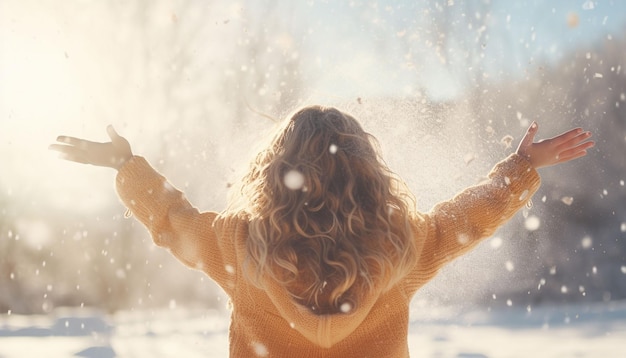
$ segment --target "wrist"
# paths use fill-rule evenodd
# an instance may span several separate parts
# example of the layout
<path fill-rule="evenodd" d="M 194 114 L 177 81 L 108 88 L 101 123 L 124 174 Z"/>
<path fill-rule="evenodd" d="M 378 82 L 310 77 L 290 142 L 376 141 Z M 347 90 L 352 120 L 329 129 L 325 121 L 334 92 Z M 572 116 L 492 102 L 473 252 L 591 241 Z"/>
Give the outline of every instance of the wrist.
<path fill-rule="evenodd" d="M 119 171 L 133 156 L 132 154 L 130 154 L 119 157 L 112 158 L 112 163 L 111 167 Z"/>

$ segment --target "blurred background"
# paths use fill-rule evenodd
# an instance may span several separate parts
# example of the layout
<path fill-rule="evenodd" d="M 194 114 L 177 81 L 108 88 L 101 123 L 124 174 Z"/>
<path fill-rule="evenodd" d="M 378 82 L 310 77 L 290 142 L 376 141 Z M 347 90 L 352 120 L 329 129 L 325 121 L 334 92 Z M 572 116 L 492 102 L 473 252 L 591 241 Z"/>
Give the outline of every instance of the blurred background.
<path fill-rule="evenodd" d="M 608 303 L 626 299 L 626 2 L 615 0 L 537 1 L 474 0 L 388 1 L 181 1 L 104 1 L 0 0 L 0 314 L 48 313 L 59 307 L 93 307 L 108 311 L 185 307 L 226 309 L 226 297 L 209 278 L 185 268 L 162 249 L 156 249 L 145 229 L 125 212 L 114 191 L 114 171 L 62 161 L 46 149 L 61 134 L 106 141 L 106 126 L 112 123 L 121 134 L 201 210 L 223 210 L 228 192 L 277 121 L 305 104 L 333 105 L 356 116 L 380 141 L 388 165 L 405 179 L 418 199 L 418 210 L 425 211 L 467 186 L 478 182 L 497 161 L 512 153 L 531 120 L 539 121 L 539 137 L 547 138 L 577 125 L 593 131 L 597 145 L 588 156 L 575 162 L 541 170 L 543 185 L 528 207 L 474 251 L 448 266 L 414 298 L 415 311 L 435 305 L 463 304 L 487 310 L 497 307 L 537 307 L 545 304 Z"/>

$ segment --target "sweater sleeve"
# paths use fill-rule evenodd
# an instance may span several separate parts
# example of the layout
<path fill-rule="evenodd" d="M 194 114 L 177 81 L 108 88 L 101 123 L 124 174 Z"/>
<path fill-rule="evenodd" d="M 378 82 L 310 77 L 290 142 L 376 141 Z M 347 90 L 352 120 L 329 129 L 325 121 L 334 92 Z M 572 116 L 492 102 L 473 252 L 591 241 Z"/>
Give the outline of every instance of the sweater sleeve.
<path fill-rule="evenodd" d="M 229 293 L 229 289 L 234 286 L 233 266 L 227 264 L 235 261 L 235 257 L 232 240 L 223 240 L 217 228 L 221 226 L 219 213 L 211 212 L 201 213 L 187 201 L 183 193 L 172 186 L 164 177 L 154 170 L 144 158 L 136 156 L 131 159 L 120 169 L 116 178 L 116 189 L 121 200 L 138 220 L 143 223 L 150 233 L 156 245 L 166 248 L 178 259 L 188 267 L 204 271 L 223 288 Z"/>
<path fill-rule="evenodd" d="M 422 247 L 417 266 L 408 281 L 413 283 L 414 290 L 432 278 L 442 266 L 472 249 L 483 239 L 489 237 L 521 208 L 527 204 L 540 185 L 540 176 L 527 159 L 516 154 L 512 154 L 497 164 L 488 175 L 488 180 L 478 185 L 467 188 L 450 200 L 438 204 L 429 212 L 423 215 L 415 215 L 413 225 L 418 245 Z"/>

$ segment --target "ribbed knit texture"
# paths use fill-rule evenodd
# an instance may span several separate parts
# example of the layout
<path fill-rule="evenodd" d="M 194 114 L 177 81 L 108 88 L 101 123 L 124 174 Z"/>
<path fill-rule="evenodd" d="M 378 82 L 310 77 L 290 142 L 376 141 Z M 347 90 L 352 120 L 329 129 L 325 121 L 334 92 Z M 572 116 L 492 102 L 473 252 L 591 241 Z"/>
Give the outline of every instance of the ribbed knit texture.
<path fill-rule="evenodd" d="M 429 213 L 412 213 L 411 217 L 415 240 L 419 249 L 419 259 L 411 273 L 390 290 L 369 295 L 353 310 L 345 314 L 327 315 L 316 315 L 294 302 L 279 284 L 266 280 L 263 291 L 250 283 L 242 272 L 248 234 L 247 216 L 238 214 L 221 215 L 215 212 L 201 213 L 189 203 L 181 192 L 173 187 L 142 158 L 135 156 L 121 168 L 116 179 L 117 190 L 123 202 L 148 229 L 155 243 L 170 250 L 185 265 L 204 272 L 223 288 L 232 301 L 230 336 L 230 357 L 376 357 L 409 357 L 407 341 L 410 300 L 417 290 L 435 276 L 442 266 L 476 246 L 481 240 L 491 235 L 529 201 L 540 185 L 539 175 L 523 157 L 513 154 L 493 167 L 486 182 L 463 191 L 451 200 L 437 205 Z"/>

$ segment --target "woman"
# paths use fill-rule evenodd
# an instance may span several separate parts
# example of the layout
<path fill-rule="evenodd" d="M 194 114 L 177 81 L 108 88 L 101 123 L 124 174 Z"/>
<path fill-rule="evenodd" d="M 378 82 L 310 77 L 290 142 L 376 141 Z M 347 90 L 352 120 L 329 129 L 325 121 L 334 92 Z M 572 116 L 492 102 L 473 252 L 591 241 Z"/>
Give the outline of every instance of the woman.
<path fill-rule="evenodd" d="M 147 227 L 157 245 L 167 248 L 186 265 L 203 271 L 222 287 L 232 301 L 230 351 L 232 357 L 409 357 L 407 338 L 410 300 L 418 289 L 435 276 L 443 265 L 474 247 L 482 239 L 488 237 L 527 203 L 541 184 L 537 169 L 582 157 L 595 144 L 589 140 L 590 133 L 577 128 L 545 141 L 533 142 L 538 126 L 532 123 L 516 152 L 496 165 L 489 175 L 489 181 L 465 190 L 449 201 L 437 205 L 428 213 L 418 213 L 403 182 L 390 171 L 379 156 L 373 137 L 364 131 L 354 118 L 334 108 L 312 106 L 300 110 L 282 124 L 269 146 L 259 153 L 242 181 L 240 196 L 222 213 L 210 212 L 200 213 L 141 157 L 133 155 L 129 143 L 109 127 L 110 143 L 99 143 L 63 136 L 50 148 L 60 152 L 71 161 L 115 168 L 118 172 L 116 182 L 119 196 L 132 213 Z"/>

